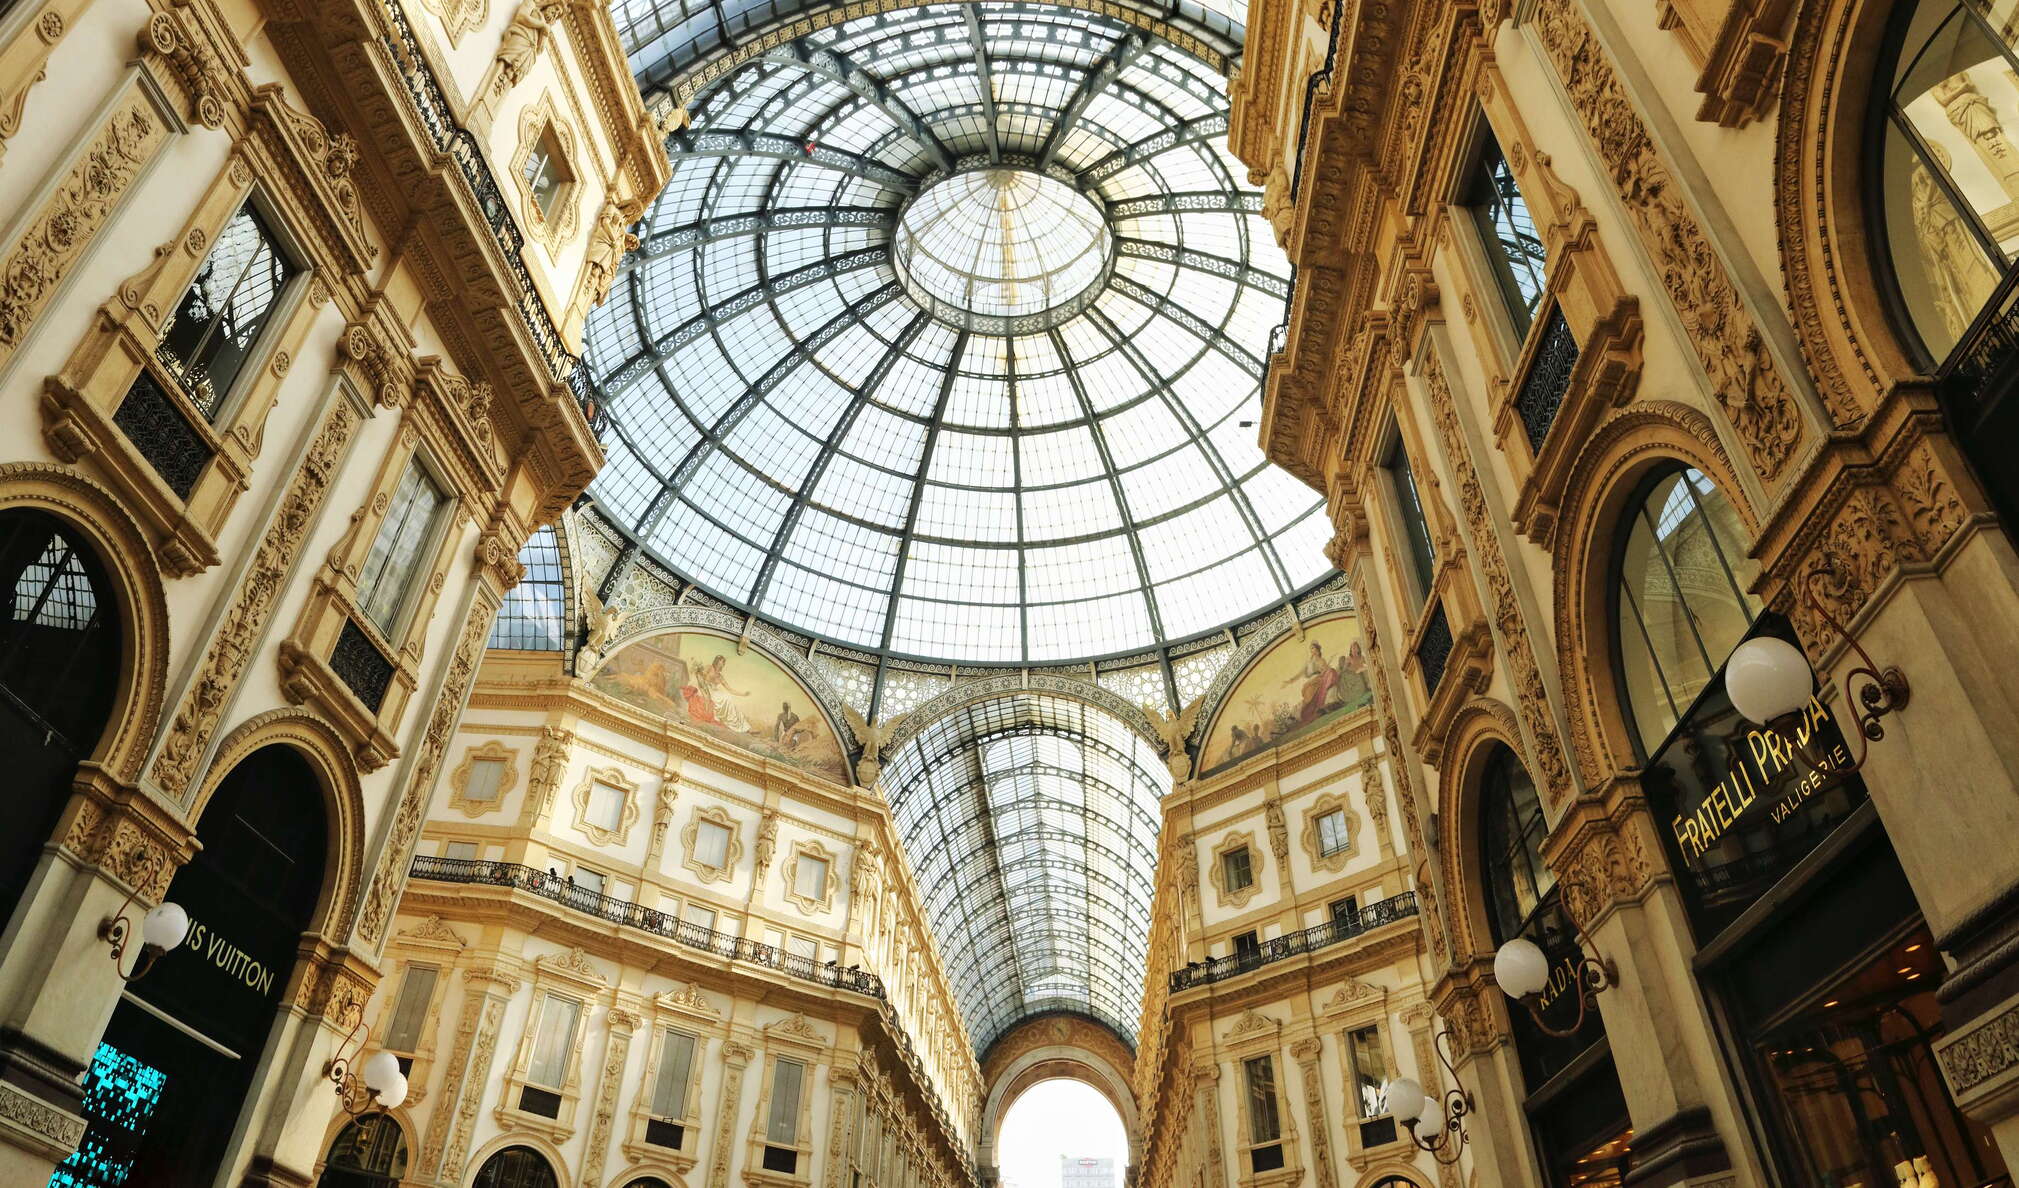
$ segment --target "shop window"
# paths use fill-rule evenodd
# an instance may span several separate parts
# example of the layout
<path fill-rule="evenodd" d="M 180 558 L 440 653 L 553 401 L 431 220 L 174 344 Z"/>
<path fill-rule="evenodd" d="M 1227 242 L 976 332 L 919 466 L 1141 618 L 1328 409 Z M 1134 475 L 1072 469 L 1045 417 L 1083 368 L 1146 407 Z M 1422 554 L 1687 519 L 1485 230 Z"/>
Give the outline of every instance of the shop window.
<path fill-rule="evenodd" d="M 1259 934 L 1252 929 L 1234 935 L 1232 939 L 1232 950 L 1239 963 L 1245 967 L 1259 963 L 1260 953 Z"/>
<path fill-rule="evenodd" d="M 1388 474 L 1398 519 L 1401 523 L 1405 556 L 1415 585 L 1412 594 L 1418 606 L 1427 600 L 1431 592 L 1435 567 L 1435 549 L 1431 539 L 1424 508 L 1407 454 L 1398 431 L 1383 465 Z"/>
<path fill-rule="evenodd" d="M 1744 638 L 1759 606 L 1745 590 L 1757 571 L 1744 549 L 1745 533 L 1734 508 L 1711 481 L 1697 470 L 1677 466 L 1652 476 L 1629 504 L 1616 563 L 1614 640 L 1626 707 L 1643 755 L 1653 754 L 1721 669 L 1732 648 Z"/>
<path fill-rule="evenodd" d="M 485 1161 L 472 1183 L 471 1188 L 558 1188 L 558 1182 L 553 1170 L 544 1157 L 530 1147 L 514 1146 L 496 1152 Z"/>
<path fill-rule="evenodd" d="M 189 288 L 185 291 L 155 350 L 157 360 L 205 416 L 215 420 L 280 301 L 290 279 L 300 270 L 250 200 L 246 202 L 219 232 Z"/>
<path fill-rule="evenodd" d="M 0 513 L 0 742 L 8 758 L 8 827 L 0 832 L 0 931 L 4 928 L 70 798 L 77 764 L 91 755 L 109 718 L 119 690 L 123 632 L 107 571 L 84 539 L 59 520 L 40 512 L 12 509 Z"/>
<path fill-rule="evenodd" d="M 544 128 L 532 146 L 522 165 L 522 174 L 535 206 L 543 218 L 552 214 L 555 204 L 563 189 L 572 179 L 563 148 L 551 124 Z"/>
<path fill-rule="evenodd" d="M 1554 886 L 1554 877 L 1543 862 L 1540 851 L 1547 829 L 1534 783 L 1510 749 L 1496 746 L 1482 776 L 1482 791 L 1485 879 L 1496 944 L 1522 934 Z"/>
<path fill-rule="evenodd" d="M 663 1031 L 644 1140 L 650 1144 L 677 1150 L 683 1148 L 694 1063 L 699 1042 L 696 1036 L 676 1029 Z"/>
<path fill-rule="evenodd" d="M 1279 1105 L 1272 1057 L 1265 1055 L 1247 1059 L 1242 1067 L 1248 1119 L 1250 1172 L 1258 1173 L 1282 1169 L 1284 1161 Z"/>
<path fill-rule="evenodd" d="M 1350 848 L 1351 840 L 1345 813 L 1342 809 L 1335 809 L 1317 817 L 1320 855 L 1328 856 L 1342 852 Z"/>
<path fill-rule="evenodd" d="M 318 1181 L 318 1188 L 397 1188 L 407 1169 L 408 1150 L 405 1137 L 398 1123 L 386 1114 L 364 1116 L 346 1125 L 329 1148 L 323 1174 Z"/>
<path fill-rule="evenodd" d="M 1223 886 L 1230 893 L 1245 890 L 1253 885 L 1252 861 L 1250 852 L 1245 846 L 1225 852 L 1222 856 Z"/>
<path fill-rule="evenodd" d="M 417 456 L 408 461 L 367 557 L 359 579 L 358 606 L 387 638 L 400 638 L 399 625 L 419 575 L 426 569 L 436 531 L 448 503 Z"/>
<path fill-rule="evenodd" d="M 1481 119 L 1479 150 L 1461 200 L 1471 213 L 1484 252 L 1518 337 L 1525 337 L 1545 289 L 1546 254 L 1520 190 L 1493 132 Z"/>
<path fill-rule="evenodd" d="M 422 1030 L 431 1002 L 439 971 L 437 967 L 428 965 L 409 965 L 405 972 L 384 1043 L 385 1048 L 401 1055 L 402 1071 L 410 1071 L 411 1057 L 419 1045 Z"/>

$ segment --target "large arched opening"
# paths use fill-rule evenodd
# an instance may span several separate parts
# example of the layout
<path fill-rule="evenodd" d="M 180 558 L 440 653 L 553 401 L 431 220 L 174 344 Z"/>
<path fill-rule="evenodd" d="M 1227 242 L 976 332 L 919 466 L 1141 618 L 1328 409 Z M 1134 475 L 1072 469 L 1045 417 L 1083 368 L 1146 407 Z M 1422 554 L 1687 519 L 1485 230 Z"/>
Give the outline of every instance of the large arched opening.
<path fill-rule="evenodd" d="M 995 1130 L 995 1162 L 991 1165 L 997 1183 L 1022 1188 L 1121 1188 L 1134 1157 L 1129 1132 L 1111 1097 L 1088 1080 L 1067 1070 L 1044 1074 L 1017 1092 L 1000 1115 Z"/>
<path fill-rule="evenodd" d="M 1115 1184 L 1123 1183 L 1125 1170 L 1140 1158 L 1141 1128 L 1130 1076 L 1136 1054 L 1115 1031 L 1083 1015 L 1062 1013 L 1029 1019 L 1008 1031 L 983 1054 L 982 1065 L 985 1093 L 977 1161 L 1004 1181 L 1032 1188 L 1051 1185 L 1059 1168 L 1030 1154 L 1036 1150 L 1050 1153 L 1044 1157 L 1114 1158 Z M 1110 1131 L 1104 1119 L 1111 1119 L 1119 1144 L 1110 1156 L 1076 1149 Z M 1048 1171 L 1033 1181 L 1028 1173 L 1041 1164 Z M 1082 1116 L 1099 1123 L 1083 1127 L 1074 1120 Z M 1055 1119 L 1055 1124 L 1041 1125 L 1031 1119 Z"/>

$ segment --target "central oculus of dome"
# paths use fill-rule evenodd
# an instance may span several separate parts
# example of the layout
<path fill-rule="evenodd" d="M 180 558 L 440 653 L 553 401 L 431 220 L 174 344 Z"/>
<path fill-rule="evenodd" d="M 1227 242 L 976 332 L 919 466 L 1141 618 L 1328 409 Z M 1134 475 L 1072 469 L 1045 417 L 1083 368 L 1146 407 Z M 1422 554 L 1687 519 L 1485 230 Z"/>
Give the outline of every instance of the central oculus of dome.
<path fill-rule="evenodd" d="M 944 321 L 972 330 L 1025 332 L 1060 323 L 1079 313 L 1107 275 L 1113 258 L 1113 238 L 1102 207 L 1065 182 L 1025 168 L 991 167 L 949 176 L 927 186 L 907 206 L 899 219 L 893 244 L 893 261 L 899 278 L 912 297 Z"/>

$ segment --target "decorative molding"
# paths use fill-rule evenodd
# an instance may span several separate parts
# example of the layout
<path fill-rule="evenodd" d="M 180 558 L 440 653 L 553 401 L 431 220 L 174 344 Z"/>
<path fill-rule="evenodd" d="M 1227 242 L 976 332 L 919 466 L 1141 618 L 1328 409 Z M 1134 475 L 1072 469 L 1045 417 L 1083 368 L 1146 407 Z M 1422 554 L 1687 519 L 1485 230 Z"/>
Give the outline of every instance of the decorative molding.
<path fill-rule="evenodd" d="M 812 1026 L 803 1014 L 796 1013 L 783 1019 L 764 1026 L 764 1031 L 767 1036 L 776 1036 L 811 1042 L 815 1044 L 824 1044 L 828 1041 L 820 1031 Z"/>
<path fill-rule="evenodd" d="M 563 954 L 542 956 L 535 961 L 536 967 L 543 972 L 553 972 L 577 981 L 586 982 L 596 986 L 608 985 L 608 977 L 590 960 L 582 947 L 576 945 Z"/>
<path fill-rule="evenodd" d="M 1305 811 L 1303 828 L 1300 832 L 1300 842 L 1313 870 L 1333 873 L 1342 872 L 1359 852 L 1357 840 L 1360 824 L 1358 816 L 1351 811 L 1350 801 L 1339 793 L 1325 793 L 1317 798 Z M 1347 845 L 1329 855 L 1323 852 L 1319 823 L 1321 818 L 1338 811 L 1343 817 Z"/>
<path fill-rule="evenodd" d="M 1256 844 L 1252 830 L 1228 833 L 1212 851 L 1213 884 L 1219 906 L 1241 909 L 1260 892 L 1264 862 L 1262 849 Z M 1249 852 L 1250 878 L 1247 885 L 1237 890 L 1229 890 L 1224 858 L 1230 853 L 1244 848 Z"/>
<path fill-rule="evenodd" d="M 1282 1023 L 1249 1007 L 1239 1018 L 1227 1033 L 1227 1038 L 1231 1040 L 1254 1034 L 1265 1032 L 1273 1033 L 1280 1030 Z"/>
<path fill-rule="evenodd" d="M 77 1148 L 85 1134 L 86 1122 L 82 1117 L 57 1108 L 7 1082 L 0 1081 L 0 1129 L 26 1130 L 40 1140 L 45 1149 L 60 1148 L 66 1155 Z"/>
<path fill-rule="evenodd" d="M 668 992 L 659 996 L 657 1000 L 662 1006 L 714 1018 L 720 1018 L 722 1012 L 701 994 L 697 983 L 690 983 L 682 989 Z"/>
<path fill-rule="evenodd" d="M 1370 1005 L 1378 1005 L 1386 1001 L 1387 990 L 1359 980 L 1349 975 L 1343 975 L 1341 984 L 1319 1009 L 1325 1014 L 1334 1014 Z"/>
<path fill-rule="evenodd" d="M 725 810 L 716 805 L 703 805 L 695 808 L 681 834 L 684 850 L 682 865 L 696 874 L 703 883 L 732 882 L 743 851 L 738 821 Z M 700 824 L 705 821 L 727 828 L 729 834 L 724 864 L 718 868 L 700 862 L 696 855 Z"/>
<path fill-rule="evenodd" d="M 470 944 L 438 915 L 429 915 L 424 920 L 410 928 L 395 933 L 397 939 L 427 943 L 444 943 L 453 945 L 460 949 Z"/>
<path fill-rule="evenodd" d="M 561 115 L 560 106 L 550 92 L 521 110 L 518 121 L 518 144 L 508 170 L 519 191 L 523 213 L 521 223 L 529 237 L 543 244 L 553 257 L 559 257 L 579 224 L 584 183 L 590 164 L 579 150 L 579 138 L 571 123 Z M 543 211 L 525 175 L 529 159 L 550 130 L 560 152 L 560 164 L 568 175 Z M 502 81 L 510 74 L 504 50 L 500 50 L 498 79 Z M 520 28 L 516 16 L 514 29 Z"/>
<path fill-rule="evenodd" d="M 781 873 L 785 883 L 784 897 L 805 915 L 815 916 L 831 910 L 834 902 L 836 885 L 840 876 L 837 855 L 817 840 L 803 839 L 794 842 L 791 848 L 791 861 Z M 823 880 L 823 896 L 816 898 L 801 895 L 797 887 L 797 872 L 799 861 L 803 856 L 825 863 L 826 871 Z"/>
<path fill-rule="evenodd" d="M 641 815 L 638 796 L 639 783 L 627 777 L 623 769 L 614 767 L 589 768 L 577 786 L 572 797 L 575 808 L 575 825 L 595 846 L 628 845 L 628 834 Z M 617 826 L 613 829 L 592 823 L 588 818 L 593 791 L 599 785 L 615 788 L 623 794 Z"/>

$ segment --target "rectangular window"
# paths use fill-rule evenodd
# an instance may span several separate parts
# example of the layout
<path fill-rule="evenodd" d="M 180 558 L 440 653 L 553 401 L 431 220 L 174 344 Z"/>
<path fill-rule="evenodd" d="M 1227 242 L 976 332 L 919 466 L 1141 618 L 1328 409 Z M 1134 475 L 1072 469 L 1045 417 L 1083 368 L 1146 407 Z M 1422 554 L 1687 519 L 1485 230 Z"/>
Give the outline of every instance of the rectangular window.
<path fill-rule="evenodd" d="M 788 955 L 810 962 L 816 960 L 818 956 L 818 944 L 814 939 L 798 936 L 791 936 L 786 943 L 785 948 Z"/>
<path fill-rule="evenodd" d="M 1241 956 L 1256 955 L 1259 951 L 1259 937 L 1257 931 L 1250 930 L 1235 935 L 1232 939 L 1234 954 Z"/>
<path fill-rule="evenodd" d="M 391 497 L 390 504 L 368 554 L 359 579 L 358 600 L 360 608 L 389 640 L 396 635 L 399 622 L 427 559 L 425 555 L 447 502 L 416 457 L 409 461 Z"/>
<path fill-rule="evenodd" d="M 155 352 L 159 362 L 181 382 L 183 391 L 208 416 L 215 418 L 270 319 L 289 280 L 299 270 L 250 201 L 246 202 L 220 230 L 188 290 L 183 294 Z"/>
<path fill-rule="evenodd" d="M 687 906 L 685 920 L 688 924 L 704 929 L 714 930 L 717 920 L 717 912 L 712 908 L 690 902 Z"/>
<path fill-rule="evenodd" d="M 530 1083 L 552 1089 L 562 1088 L 567 1071 L 569 1058 L 574 1046 L 575 1031 L 580 1009 L 579 1002 L 549 993 L 542 1001 L 527 1079 Z"/>
<path fill-rule="evenodd" d="M 477 758 L 470 761 L 462 795 L 463 800 L 475 803 L 491 803 L 497 799 L 506 769 L 506 761 L 498 758 Z"/>
<path fill-rule="evenodd" d="M 543 130 L 526 159 L 523 172 L 535 204 L 542 216 L 549 214 L 562 187 L 571 179 L 561 147 L 551 127 Z"/>
<path fill-rule="evenodd" d="M 589 825 L 608 831 L 614 831 L 619 828 L 626 797 L 624 789 L 598 782 L 591 785 L 586 816 Z"/>
<path fill-rule="evenodd" d="M 698 823 L 695 839 L 694 861 L 702 866 L 719 869 L 727 865 L 730 834 L 728 828 L 716 822 L 703 820 Z"/>
<path fill-rule="evenodd" d="M 385 1048 L 398 1053 L 411 1053 L 416 1050 L 438 976 L 438 967 L 423 965 L 410 965 L 406 971 L 385 1040 Z"/>
<path fill-rule="evenodd" d="M 477 843 L 468 841 L 453 841 L 446 843 L 442 855 L 446 858 L 460 860 L 475 860 L 478 856 L 478 850 Z"/>
<path fill-rule="evenodd" d="M 606 877 L 603 873 L 579 866 L 571 873 L 575 888 L 592 896 L 599 896 L 605 893 Z"/>
<path fill-rule="evenodd" d="M 1482 122 L 1479 154 L 1462 201 L 1471 210 L 1488 262 L 1505 302 L 1517 336 L 1525 338 L 1545 288 L 1546 252 L 1508 164 L 1491 130 Z"/>
<path fill-rule="evenodd" d="M 676 1120 L 684 1116 L 697 1043 L 695 1036 L 675 1030 L 668 1030 L 663 1033 L 658 1075 L 654 1087 L 651 1108 L 652 1116 Z"/>
<path fill-rule="evenodd" d="M 1359 1117 L 1365 1119 L 1386 1115 L 1385 1088 L 1389 1073 L 1381 1046 L 1378 1025 L 1370 1025 L 1347 1032 L 1347 1041 L 1349 1062 Z"/>
<path fill-rule="evenodd" d="M 824 859 L 802 854 L 797 857 L 795 868 L 795 893 L 802 898 L 815 901 L 825 900 L 828 874 L 828 864 Z"/>
<path fill-rule="evenodd" d="M 1348 833 L 1344 809 L 1335 809 L 1320 816 L 1317 821 L 1320 855 L 1328 856 L 1343 852 L 1350 848 L 1351 841 Z"/>
<path fill-rule="evenodd" d="M 800 1100 L 806 1066 L 799 1062 L 781 1058 L 774 1062 L 773 1082 L 766 1131 L 766 1142 L 789 1144 L 796 1142 Z"/>
<path fill-rule="evenodd" d="M 1226 852 L 1223 858 L 1225 889 L 1230 892 L 1236 892 L 1251 886 L 1253 881 L 1251 857 L 1246 846 Z"/>
<path fill-rule="evenodd" d="M 1252 1144 L 1274 1143 L 1280 1139 L 1280 1125 L 1272 1056 L 1261 1056 L 1247 1060 L 1244 1065 L 1249 1118 L 1250 1140 Z"/>
<path fill-rule="evenodd" d="M 1330 903 L 1329 908 L 1332 922 L 1335 927 L 1343 929 L 1352 927 L 1357 921 L 1358 906 L 1356 896 L 1347 896 Z"/>
<path fill-rule="evenodd" d="M 1428 598 L 1432 587 L 1436 557 L 1424 509 L 1408 456 L 1398 430 L 1384 465 L 1389 474 L 1398 518 L 1401 523 L 1408 562 L 1416 584 L 1414 594 L 1419 604 Z"/>

